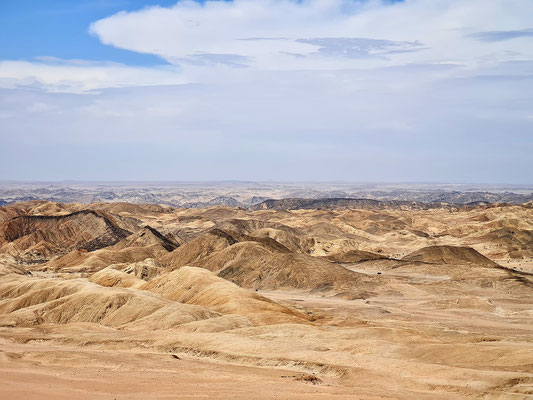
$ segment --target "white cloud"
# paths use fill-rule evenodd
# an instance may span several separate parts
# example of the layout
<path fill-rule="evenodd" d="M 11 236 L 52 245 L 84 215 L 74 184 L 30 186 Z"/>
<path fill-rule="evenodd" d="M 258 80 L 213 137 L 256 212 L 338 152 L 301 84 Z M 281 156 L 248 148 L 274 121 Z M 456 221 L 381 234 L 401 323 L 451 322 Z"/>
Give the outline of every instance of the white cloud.
<path fill-rule="evenodd" d="M 387 6 L 379 1 L 358 2 L 350 0 L 306 0 L 299 2 L 288 0 L 237 0 L 233 2 L 207 1 L 203 5 L 187 0 L 178 3 L 170 9 L 157 7 L 129 13 L 120 13 L 93 23 L 90 29 L 104 43 L 125 49 L 158 55 L 172 63 L 203 54 L 224 54 L 230 57 L 245 57 L 250 67 L 269 70 L 332 69 L 371 67 L 378 65 L 400 65 L 409 62 L 460 62 L 471 65 L 476 63 L 476 58 L 485 55 L 488 50 L 511 49 L 533 57 L 533 48 L 526 42 L 508 42 L 504 45 L 483 43 L 468 36 L 501 29 L 516 30 L 530 28 L 533 4 L 528 0 L 412 0 Z M 405 42 L 423 43 L 425 50 L 411 47 Z M 421 50 L 414 53 L 393 53 L 394 47 L 398 50 Z M 364 57 L 370 54 L 380 54 L 384 57 Z"/>
<path fill-rule="evenodd" d="M 35 62 L 25 61 L 0 61 L 0 87 L 6 88 L 27 87 L 41 88 L 50 92 L 77 93 L 84 93 L 106 88 L 133 86 L 166 85 L 183 83 L 184 79 L 178 68 L 173 66 L 165 67 L 132 67 L 116 63 L 102 63 L 86 62 L 78 60 L 62 60 L 46 58 Z"/>
<path fill-rule="evenodd" d="M 34 61 L 0 61 L 0 87 L 39 86 L 53 92 L 83 92 L 110 87 L 180 84 L 185 83 L 224 83 L 235 78 L 232 68 L 247 69 L 253 71 L 331 71 L 372 69 L 413 64 L 459 64 L 465 68 L 459 73 L 475 75 L 481 70 L 509 60 L 533 60 L 530 17 L 533 13 L 533 2 L 527 0 L 413 0 L 392 4 L 374 0 L 363 1 L 347 0 L 260 0 L 206 1 L 203 5 L 191 0 L 184 0 L 169 8 L 154 7 L 132 12 L 123 12 L 94 22 L 89 30 L 105 44 L 132 51 L 157 55 L 168 61 L 172 65 L 161 67 L 134 67 L 113 63 L 94 63 L 81 60 L 59 60 L 50 56 Z"/>

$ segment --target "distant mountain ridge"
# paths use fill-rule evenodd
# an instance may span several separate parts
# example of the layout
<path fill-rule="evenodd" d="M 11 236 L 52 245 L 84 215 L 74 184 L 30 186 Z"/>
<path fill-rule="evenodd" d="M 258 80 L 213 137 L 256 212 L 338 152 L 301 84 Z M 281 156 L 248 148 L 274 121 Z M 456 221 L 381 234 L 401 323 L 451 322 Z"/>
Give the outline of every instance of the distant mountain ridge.
<path fill-rule="evenodd" d="M 408 185 L 395 187 L 374 185 L 344 185 L 341 189 L 323 184 L 249 184 L 249 186 L 225 186 L 221 185 L 201 186 L 187 185 L 167 186 L 155 184 L 146 186 L 132 184 L 131 186 L 117 185 L 73 186 L 26 184 L 0 186 L 0 205 L 31 201 L 50 201 L 60 203 L 124 202 L 138 204 L 154 204 L 184 208 L 203 208 L 215 206 L 239 207 L 254 209 L 259 204 L 266 202 L 266 208 L 273 201 L 284 201 L 284 207 L 296 207 L 289 204 L 296 199 L 301 203 L 303 199 L 317 207 L 324 206 L 330 207 L 334 204 L 351 203 L 355 206 L 371 207 L 375 201 L 390 202 L 390 206 L 407 206 L 407 203 L 427 204 L 433 207 L 437 204 L 473 205 L 503 203 L 514 204 L 523 204 L 533 201 L 533 187 L 486 187 L 492 191 L 477 187 L 469 187 L 457 185 L 446 187 L 428 185 L 416 187 Z"/>
<path fill-rule="evenodd" d="M 383 209 L 387 208 L 400 209 L 423 210 L 435 208 L 439 208 L 463 206 L 475 206 L 489 203 L 459 204 L 454 204 L 443 202 L 437 202 L 427 203 L 412 201 L 384 200 L 341 198 L 313 199 L 293 198 L 276 200 L 270 199 L 249 208 L 249 210 L 255 211 L 265 209 L 272 209 L 276 210 L 321 209 L 348 208 L 373 209 Z"/>

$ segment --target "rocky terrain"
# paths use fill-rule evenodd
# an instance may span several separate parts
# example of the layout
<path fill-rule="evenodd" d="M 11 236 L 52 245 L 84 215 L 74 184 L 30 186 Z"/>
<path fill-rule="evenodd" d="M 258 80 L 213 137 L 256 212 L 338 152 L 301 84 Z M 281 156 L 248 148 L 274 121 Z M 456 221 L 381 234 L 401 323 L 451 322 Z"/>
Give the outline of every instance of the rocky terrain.
<path fill-rule="evenodd" d="M 73 182 L 32 182 L 0 182 L 0 205 L 29 201 L 40 200 L 64 203 L 77 202 L 87 203 L 96 202 L 125 202 L 139 204 L 158 204 L 183 208 L 202 208 L 222 205 L 232 207 L 255 208 L 267 200 L 266 206 L 270 206 L 274 199 L 307 202 L 306 208 L 326 207 L 335 203 L 352 201 L 351 207 L 360 207 L 366 204 L 361 200 L 367 200 L 366 205 L 371 205 L 373 200 L 388 202 L 392 201 L 392 206 L 396 202 L 427 204 L 431 207 L 444 204 L 457 205 L 472 205 L 502 203 L 521 204 L 533 201 L 533 186 L 529 185 L 436 184 L 378 184 L 324 183 L 317 182 L 307 183 L 245 182 L 235 181 L 215 182 Z"/>
<path fill-rule="evenodd" d="M 271 201 L 260 195 L 243 207 L 245 194 L 224 206 L 172 207 L 159 200 L 142 204 L 115 201 L 101 202 L 96 198 L 70 202 L 37 200 L 12 203 L 20 192 L 12 192 L 0 210 L 0 398 L 19 399 L 163 398 L 352 399 L 533 399 L 533 204 L 479 204 L 487 201 L 467 196 L 461 205 L 438 198 L 428 201 L 421 199 L 354 199 L 340 195 L 321 199 L 296 196 Z M 70 201 L 78 198 L 77 189 L 68 192 Z"/>

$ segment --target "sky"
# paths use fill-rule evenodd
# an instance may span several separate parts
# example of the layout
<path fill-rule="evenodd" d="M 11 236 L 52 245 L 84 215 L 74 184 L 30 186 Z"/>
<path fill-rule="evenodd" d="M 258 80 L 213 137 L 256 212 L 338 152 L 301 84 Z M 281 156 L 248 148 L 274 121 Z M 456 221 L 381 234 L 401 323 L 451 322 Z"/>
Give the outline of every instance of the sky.
<path fill-rule="evenodd" d="M 188 181 L 209 180 L 498 183 L 533 184 L 533 0 L 236 0 L 232 1 L 152 0 L 0 0 L 0 180 L 97 180 Z"/>

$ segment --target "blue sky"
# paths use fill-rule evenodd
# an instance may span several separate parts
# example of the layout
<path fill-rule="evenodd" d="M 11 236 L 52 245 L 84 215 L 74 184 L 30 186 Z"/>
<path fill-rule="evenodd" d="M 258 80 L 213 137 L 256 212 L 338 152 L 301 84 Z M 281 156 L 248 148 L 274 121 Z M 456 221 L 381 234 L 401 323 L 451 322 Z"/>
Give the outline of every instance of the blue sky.
<path fill-rule="evenodd" d="M 427 0 L 383 1 L 375 0 L 253 0 L 192 2 L 124 0 L 69 1 L 5 0 L 0 2 L 0 129 L 0 179 L 27 180 L 214 180 L 218 179 L 265 180 L 429 181 L 449 182 L 533 183 L 533 25 L 533 2 L 527 0 Z"/>
<path fill-rule="evenodd" d="M 124 10 L 137 10 L 152 6 L 169 6 L 175 4 L 176 0 L 104 0 L 84 1 L 62 0 L 2 0 L 0 4 L 0 36 L 10 40 L 3 40 L 0 55 L 1 59 L 16 59 L 27 60 L 43 56 L 51 56 L 63 59 L 84 59 L 98 61 L 113 61 L 133 65 L 148 65 L 165 64 L 166 62 L 157 56 L 139 53 L 103 45 L 98 38 L 88 32 L 89 25 L 93 22 Z"/>

